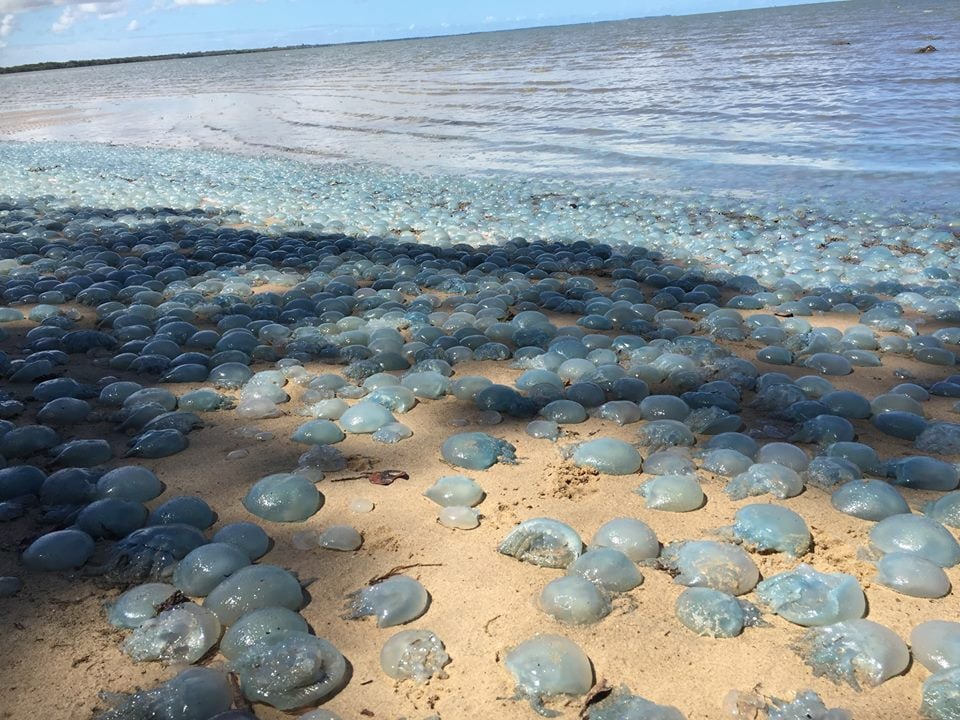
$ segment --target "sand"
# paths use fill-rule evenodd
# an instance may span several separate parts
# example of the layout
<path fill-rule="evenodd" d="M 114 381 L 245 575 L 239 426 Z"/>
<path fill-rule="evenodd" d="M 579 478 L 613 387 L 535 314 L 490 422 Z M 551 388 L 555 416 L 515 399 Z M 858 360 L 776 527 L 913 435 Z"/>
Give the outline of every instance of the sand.
<path fill-rule="evenodd" d="M 701 510 L 683 514 L 646 510 L 635 491 L 646 475 L 618 477 L 576 470 L 561 458 L 560 447 L 600 435 L 632 440 L 638 425 L 619 427 L 595 419 L 570 427 L 558 443 L 527 437 L 524 421 L 508 420 L 494 427 L 477 425 L 478 411 L 452 397 L 424 402 L 399 419 L 414 430 L 413 438 L 395 445 L 376 444 L 367 436 L 350 435 L 339 447 L 350 459 L 350 468 L 319 483 L 326 504 L 305 524 L 262 524 L 275 543 L 263 561 L 290 568 L 306 584 L 310 599 L 301 612 L 317 635 L 334 642 L 353 666 L 349 685 L 324 705 L 344 718 L 425 718 L 436 715 L 447 720 L 537 717 L 528 706 L 510 699 L 515 690 L 501 660 L 506 650 L 537 633 L 561 633 L 578 643 L 591 658 L 597 678 L 615 686 L 624 684 L 650 700 L 676 706 L 692 720 L 721 719 L 724 698 L 732 688 L 784 699 L 807 687 L 819 692 L 829 706 L 846 706 L 858 718 L 916 718 L 926 669 L 916 664 L 879 687 L 859 692 L 815 677 L 791 648 L 803 629 L 768 614 L 769 627 L 747 629 L 738 639 L 697 638 L 674 618 L 673 606 L 682 589 L 665 572 L 644 568 L 645 583 L 615 600 L 613 613 L 594 626 L 563 627 L 536 607 L 539 591 L 562 572 L 528 565 L 497 553 L 497 544 L 519 521 L 544 515 L 570 523 L 587 542 L 602 523 L 617 516 L 637 517 L 652 526 L 662 543 L 713 536 L 744 503 L 774 501 L 768 496 L 732 503 L 723 492 L 724 480 L 702 473 L 707 502 Z M 0 671 L 0 718 L 87 718 L 104 705 L 99 692 L 129 692 L 172 676 L 176 670 L 153 663 L 136 664 L 118 650 L 124 634 L 107 625 L 103 606 L 121 592 L 88 573 L 32 573 L 18 564 L 18 553 L 29 539 L 46 530 L 29 516 L 0 526 L 0 575 L 19 575 L 26 586 L 17 596 L 0 600 L 0 627 L 4 628 L 4 651 Z M 229 411 L 205 415 L 208 426 L 191 434 L 189 450 L 166 459 L 142 461 L 167 485 L 166 493 L 152 505 L 178 494 L 200 494 L 214 507 L 221 523 L 253 519 L 240 504 L 250 485 L 265 474 L 292 470 L 304 449 L 287 438 L 304 419 L 295 415 L 246 423 Z M 405 627 L 432 629 L 444 642 L 451 658 L 446 677 L 420 685 L 390 680 L 378 667 L 379 650 L 398 628 L 378 629 L 372 620 L 342 620 L 344 594 L 364 586 L 369 579 L 402 565 L 429 590 L 429 611 Z M 801 559 L 819 570 L 849 572 L 861 581 L 869 601 L 868 618 L 889 627 L 906 640 L 916 624 L 930 619 L 957 619 L 960 603 L 954 594 L 938 601 L 908 598 L 872 583 L 873 565 L 859 558 L 871 524 L 834 511 L 825 492 L 809 486 L 800 496 L 779 502 L 805 517 L 815 539 L 814 551 Z M 435 522 L 439 507 L 421 495 L 438 477 L 455 472 L 440 460 L 439 445 L 450 433 L 483 430 L 515 444 L 519 463 L 469 473 L 486 491 L 480 528 L 470 531 L 452 531 Z M 887 356 L 883 368 L 860 368 L 833 383 L 873 397 L 898 383 L 893 370 L 903 367 L 928 380 L 948 371 Z M 294 548 L 293 533 L 347 523 L 363 533 L 363 548 L 351 553 Z M 913 453 L 909 443 L 886 437 L 858 420 L 859 439 L 878 448 L 883 457 Z M 509 384 L 520 374 L 506 363 L 469 363 L 456 366 L 457 375 L 483 374 Z M 411 478 L 376 487 L 363 479 L 335 482 L 336 478 L 375 469 L 401 469 Z M 106 373 L 90 359 L 73 356 L 68 375 L 94 383 Z M 764 577 L 794 567 L 798 561 L 785 556 L 752 554 Z M 110 437 L 118 456 L 126 443 L 103 421 L 75 429 L 78 437 Z M 938 397 L 926 404 L 930 416 L 950 418 L 953 401 Z M 550 703 L 567 718 L 577 718 L 584 699 Z M 267 442 L 237 436 L 237 428 L 255 426 L 274 434 Z M 352 514 L 347 505 L 358 496 L 376 503 L 369 514 Z M 938 494 L 904 490 L 914 510 Z M 30 322 L 5 326 L 13 348 Z M 743 414 L 749 428 L 762 427 L 767 420 L 749 411 Z M 258 718 L 290 717 L 274 709 L 257 705 Z M 761 366 L 761 370 L 806 375 L 804 368 Z M 307 365 L 311 373 L 336 372 L 340 366 Z M 819 324 L 839 325 L 842 318 L 828 316 L 813 319 Z M 9 385 L 16 397 L 27 398 L 30 387 Z M 246 458 L 227 461 L 227 453 L 247 449 Z M 960 569 L 947 571 L 954 585 L 960 584 Z M 750 360 L 757 347 L 735 348 Z M 165 386 L 179 394 L 195 386 Z M 203 663 L 215 665 L 223 660 L 214 654 Z M 293 414 L 296 397 L 283 409 Z"/>

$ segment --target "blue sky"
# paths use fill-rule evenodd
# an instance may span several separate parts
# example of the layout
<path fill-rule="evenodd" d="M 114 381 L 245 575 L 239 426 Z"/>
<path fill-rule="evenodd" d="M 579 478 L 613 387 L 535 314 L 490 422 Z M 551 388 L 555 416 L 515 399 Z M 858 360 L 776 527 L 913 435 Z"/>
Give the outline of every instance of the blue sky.
<path fill-rule="evenodd" d="M 660 15 L 720 11 L 792 4 L 811 0 L 474 0 L 468 3 L 454 0 L 111 0 L 91 3 L 74 0 L 0 0 L 0 67 L 32 62 L 158 54 L 189 51 L 388 39 Z"/>

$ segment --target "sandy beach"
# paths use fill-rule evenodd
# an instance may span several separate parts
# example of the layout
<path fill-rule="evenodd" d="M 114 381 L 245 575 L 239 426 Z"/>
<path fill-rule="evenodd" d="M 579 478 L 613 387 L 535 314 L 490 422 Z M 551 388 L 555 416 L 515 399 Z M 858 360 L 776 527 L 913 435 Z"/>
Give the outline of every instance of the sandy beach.
<path fill-rule="evenodd" d="M 261 560 L 294 570 L 305 586 L 310 600 L 301 612 L 316 634 L 330 640 L 348 657 L 353 674 L 347 687 L 323 706 L 347 718 L 534 718 L 531 708 L 511 699 L 514 687 L 501 661 L 506 650 L 537 633 L 559 633 L 576 641 L 591 658 L 596 678 L 616 687 L 623 684 L 652 701 L 676 706 L 692 720 L 722 718 L 724 697 L 733 689 L 788 699 L 801 689 L 813 688 L 829 705 L 849 708 L 857 718 L 913 718 L 927 671 L 916 665 L 877 688 L 858 692 L 815 677 L 791 649 L 803 630 L 769 613 L 769 627 L 750 628 L 734 640 L 697 637 L 674 618 L 674 602 L 682 590 L 666 572 L 644 567 L 645 583 L 615 600 L 613 613 L 595 625 L 572 627 L 559 624 L 537 608 L 539 591 L 562 571 L 534 567 L 497 553 L 496 546 L 520 520 L 550 516 L 572 525 L 587 542 L 600 524 L 614 517 L 637 517 L 650 525 L 662 543 L 712 537 L 746 501 L 733 502 L 723 493 L 724 479 L 700 472 L 707 503 L 701 510 L 681 514 L 648 510 L 634 490 L 647 476 L 609 476 L 577 468 L 561 457 L 560 447 L 597 436 L 634 439 L 637 425 L 618 426 L 596 419 L 568 427 L 558 444 L 525 435 L 525 421 L 507 419 L 497 426 L 480 426 L 476 409 L 449 397 L 422 402 L 401 420 L 414 430 L 413 438 L 395 445 L 376 444 L 364 435 L 350 435 L 340 447 L 350 461 L 346 471 L 331 474 L 318 485 L 326 500 L 321 510 L 304 524 L 261 523 L 273 540 L 273 549 Z M 118 649 L 124 634 L 107 625 L 104 608 L 120 591 L 88 573 L 34 573 L 18 565 L 18 550 L 42 529 L 30 516 L 1 526 L 0 574 L 19 575 L 26 586 L 16 597 L 0 600 L 0 622 L 8 629 L 7 660 L 0 675 L 4 698 L 2 717 L 86 718 L 104 706 L 97 693 L 134 691 L 171 676 L 175 670 L 152 663 L 135 664 Z M 265 474 L 292 470 L 304 448 L 288 439 L 302 419 L 294 415 L 246 423 L 227 411 L 204 415 L 208 425 L 191 436 L 191 448 L 177 456 L 141 463 L 154 470 L 168 488 L 160 500 L 179 494 L 198 494 L 218 512 L 218 524 L 252 519 L 240 502 L 250 485 Z M 937 601 L 910 598 L 873 583 L 874 566 L 861 558 L 871 524 L 833 510 L 828 492 L 809 486 L 800 496 L 777 502 L 804 516 L 814 536 L 814 550 L 801 558 L 751 553 L 765 578 L 804 562 L 823 572 L 846 572 L 858 578 L 868 596 L 870 619 L 890 627 L 904 640 L 920 621 L 954 617 L 958 608 L 954 595 Z M 427 613 L 406 627 L 431 629 L 443 640 L 451 658 L 446 677 L 421 684 L 391 681 L 378 667 L 378 651 L 397 628 L 378 629 L 372 620 L 342 620 L 345 594 L 398 566 L 425 586 L 432 597 Z M 453 531 L 436 523 L 437 507 L 421 493 L 440 476 L 457 472 L 440 460 L 439 444 L 456 429 L 456 419 L 515 444 L 519 463 L 469 473 L 486 491 L 480 527 L 472 531 Z M 898 357 L 881 368 L 859 368 L 834 384 L 871 397 L 897 384 L 896 368 L 930 379 L 936 369 Z M 294 533 L 348 523 L 363 533 L 363 548 L 351 553 L 294 548 Z M 912 453 L 910 443 L 885 436 L 858 420 L 859 440 L 879 449 L 883 457 Z M 508 385 L 519 375 L 507 362 L 457 364 L 455 376 L 481 374 Z M 361 479 L 337 482 L 337 478 L 379 469 L 402 469 L 411 477 L 382 488 Z M 78 358 L 68 374 L 79 381 L 98 382 L 106 372 L 91 358 Z M 78 437 L 110 437 L 119 456 L 125 441 L 106 422 L 74 428 Z M 951 400 L 935 397 L 927 405 L 931 417 L 950 418 Z M 577 717 L 584 698 L 549 704 L 567 717 Z M 349 512 L 349 502 L 359 496 L 376 503 L 369 515 Z M 274 434 L 267 442 L 237 436 L 241 428 L 255 427 Z M 903 490 L 914 510 L 938 494 Z M 767 419 L 748 410 L 743 415 L 748 429 L 768 426 Z M 9 348 L 30 323 L 6 324 Z M 804 368 L 760 366 L 762 370 L 804 375 Z M 258 705 L 258 718 L 282 718 L 284 713 Z M 336 372 L 342 367 L 308 364 L 311 373 Z M 725 344 L 749 359 L 756 348 Z M 835 317 L 819 316 L 816 324 L 842 326 Z M 227 454 L 240 448 L 249 452 L 243 459 L 226 460 Z M 10 386 L 15 396 L 25 397 L 31 388 Z M 955 567 L 947 572 L 955 586 L 960 580 Z M 550 320 L 562 326 L 570 318 L 554 315 Z M 193 386 L 167 386 L 179 395 Z M 215 665 L 221 660 L 214 654 L 203 662 Z M 284 411 L 297 408 L 295 395 Z"/>

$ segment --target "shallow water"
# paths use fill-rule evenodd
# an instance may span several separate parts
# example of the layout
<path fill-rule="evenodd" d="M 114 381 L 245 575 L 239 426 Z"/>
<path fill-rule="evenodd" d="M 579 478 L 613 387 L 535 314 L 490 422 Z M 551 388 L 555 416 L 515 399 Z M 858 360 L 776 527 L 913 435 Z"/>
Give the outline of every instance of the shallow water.
<path fill-rule="evenodd" d="M 0 131 L 14 139 L 82 140 L 152 146 L 158 145 L 387 165 L 423 171 L 503 171 L 594 180 L 634 180 L 645 189 L 872 197 L 948 203 L 960 182 L 960 157 L 943 149 L 957 146 L 960 108 L 953 100 L 960 82 L 960 57 L 945 40 L 960 32 L 960 6 L 949 0 L 854 2 L 678 17 L 666 17 L 440 38 L 338 46 L 0 76 Z M 937 53 L 914 54 L 928 43 L 940 47 Z"/>

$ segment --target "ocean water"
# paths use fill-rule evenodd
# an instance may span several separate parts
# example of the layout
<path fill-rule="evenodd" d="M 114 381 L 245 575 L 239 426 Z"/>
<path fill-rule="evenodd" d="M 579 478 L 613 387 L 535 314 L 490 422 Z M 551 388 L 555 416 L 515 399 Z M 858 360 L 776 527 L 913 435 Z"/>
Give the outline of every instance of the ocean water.
<path fill-rule="evenodd" d="M 596 183 L 656 192 L 867 202 L 910 209 L 956 207 L 960 182 L 960 3 L 954 0 L 855 1 L 681 17 L 665 17 L 494 33 L 96 67 L 0 76 L 0 139 L 91 142 L 210 151 L 389 168 L 428 174 L 503 175 Z M 914 51 L 931 43 L 939 51 L 922 55 Z"/>

